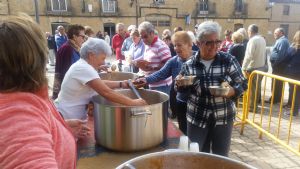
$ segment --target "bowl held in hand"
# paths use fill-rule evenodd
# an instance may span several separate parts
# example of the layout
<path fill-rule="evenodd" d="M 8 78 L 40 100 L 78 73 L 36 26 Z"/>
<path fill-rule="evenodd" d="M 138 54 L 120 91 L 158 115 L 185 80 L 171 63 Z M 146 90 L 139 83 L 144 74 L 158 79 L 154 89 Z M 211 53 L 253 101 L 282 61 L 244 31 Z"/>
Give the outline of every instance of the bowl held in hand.
<path fill-rule="evenodd" d="M 211 95 L 216 96 L 225 96 L 229 93 L 230 87 L 215 86 L 209 86 L 209 90 L 211 94 Z"/>

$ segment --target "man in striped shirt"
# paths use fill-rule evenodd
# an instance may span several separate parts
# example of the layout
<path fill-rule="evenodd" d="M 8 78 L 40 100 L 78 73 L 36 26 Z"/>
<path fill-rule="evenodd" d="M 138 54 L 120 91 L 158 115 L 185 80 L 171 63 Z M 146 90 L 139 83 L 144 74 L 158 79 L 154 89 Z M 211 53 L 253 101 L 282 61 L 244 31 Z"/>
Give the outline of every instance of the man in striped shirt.
<path fill-rule="evenodd" d="M 192 85 L 187 87 L 178 87 L 178 91 L 183 92 L 189 92 L 189 96 L 187 102 L 187 134 L 190 140 L 199 144 L 200 151 L 222 155 L 227 157 L 229 152 L 232 129 L 236 110 L 234 103 L 234 100 L 242 94 L 247 87 L 247 82 L 242 73 L 241 68 L 237 60 L 230 54 L 218 51 L 221 41 L 219 40 L 221 28 L 217 22 L 208 21 L 198 25 L 197 38 L 197 43 L 200 49 L 197 54 L 185 63 L 182 67 L 180 74 L 184 76 L 192 75 L 196 77 Z M 230 91 L 225 95 L 214 95 L 210 93 L 209 88 L 211 86 L 220 86 L 225 80 Z"/>
<path fill-rule="evenodd" d="M 154 34 L 154 26 L 149 22 L 144 21 L 140 24 L 138 28 L 140 34 L 142 39 L 145 44 L 145 52 L 142 60 L 137 61 L 136 66 L 143 70 L 146 76 L 147 77 L 158 70 L 163 67 L 167 60 L 171 58 L 171 54 L 168 46 Z M 167 78 L 158 82 L 153 83 L 149 84 L 149 88 L 153 90 L 157 90 L 165 93 L 169 95 L 170 87 L 172 80 L 171 76 Z"/>

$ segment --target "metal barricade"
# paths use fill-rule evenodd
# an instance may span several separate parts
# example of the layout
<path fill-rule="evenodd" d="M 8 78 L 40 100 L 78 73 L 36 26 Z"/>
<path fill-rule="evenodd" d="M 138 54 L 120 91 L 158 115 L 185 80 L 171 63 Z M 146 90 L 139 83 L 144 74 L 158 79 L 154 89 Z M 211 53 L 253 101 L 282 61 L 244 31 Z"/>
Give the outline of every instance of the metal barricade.
<path fill-rule="evenodd" d="M 249 77 L 248 86 L 248 90 L 243 96 L 242 113 L 237 113 L 237 117 L 241 119 L 241 122 L 235 124 L 241 124 L 241 134 L 243 134 L 245 125 L 248 124 L 255 128 L 259 131 L 259 138 L 262 138 L 263 135 L 276 142 L 297 155 L 300 156 L 300 122 L 299 118 L 294 118 L 293 113 L 295 106 L 295 101 L 297 90 L 300 90 L 300 81 L 295 80 L 259 71 L 253 71 Z M 265 101 L 267 93 L 271 91 L 271 95 L 274 96 L 274 91 L 276 87 L 275 81 L 279 81 L 283 84 L 281 91 L 281 97 L 279 105 L 274 103 L 274 97 L 272 97 L 269 106 Z M 292 96 L 291 107 L 289 111 L 289 115 L 284 115 L 284 110 L 283 106 L 284 100 L 288 94 L 284 90 L 289 83 L 293 90 Z M 250 91 L 253 85 L 255 86 L 255 90 Z M 259 91 L 259 85 L 261 85 L 261 91 Z M 237 108 L 239 108 L 241 104 L 237 104 Z M 259 103 L 259 97 L 262 100 Z M 259 92 L 261 92 L 261 97 L 260 96 Z M 270 82 L 274 81 L 273 83 Z"/>

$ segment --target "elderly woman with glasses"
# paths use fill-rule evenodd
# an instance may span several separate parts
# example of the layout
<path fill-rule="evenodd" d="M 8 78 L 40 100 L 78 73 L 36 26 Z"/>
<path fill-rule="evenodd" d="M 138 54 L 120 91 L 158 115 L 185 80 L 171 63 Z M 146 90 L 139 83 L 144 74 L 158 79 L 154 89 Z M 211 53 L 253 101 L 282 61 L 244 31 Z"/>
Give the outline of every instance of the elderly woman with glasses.
<path fill-rule="evenodd" d="M 247 83 L 242 73 L 241 68 L 237 60 L 232 56 L 230 54 L 217 51 L 221 44 L 220 37 L 220 32 L 221 28 L 217 22 L 208 21 L 198 25 L 197 38 L 197 43 L 200 49 L 191 59 L 184 63 L 180 72 L 180 76 L 196 76 L 192 85 L 186 86 L 180 86 L 176 84 L 179 92 L 188 92 L 189 94 L 187 101 L 187 134 L 190 140 L 199 144 L 200 151 L 222 155 L 227 157 L 229 150 L 233 123 L 236 111 L 234 103 L 234 99 L 241 95 L 247 87 Z M 214 95 L 210 93 L 209 88 L 211 86 L 222 86 L 229 88 L 229 93 L 222 95 Z"/>
<path fill-rule="evenodd" d="M 97 71 L 100 66 L 104 64 L 106 57 L 111 55 L 112 51 L 108 44 L 104 40 L 96 38 L 89 38 L 82 46 L 80 50 L 80 59 L 70 67 L 66 74 L 61 86 L 61 90 L 55 102 L 56 107 L 65 119 L 77 119 L 86 120 L 88 116 L 88 108 L 86 105 L 90 102 L 92 97 L 99 94 L 106 98 L 107 100 L 124 105 L 131 106 L 146 105 L 146 102 L 142 99 L 132 99 L 121 94 L 112 89 L 119 88 L 128 88 L 128 85 L 126 81 L 111 81 L 101 80 Z"/>
<path fill-rule="evenodd" d="M 70 25 L 69 24 L 67 33 L 68 39 L 68 41 L 61 46 L 58 50 L 56 58 L 55 74 L 52 99 L 56 99 L 59 92 L 60 91 L 61 83 L 66 73 L 70 66 L 78 60 L 79 60 L 80 56 L 79 51 L 82 44 L 85 40 L 86 36 L 85 35 L 85 28 L 80 25 L 76 24 L 74 25 Z"/>

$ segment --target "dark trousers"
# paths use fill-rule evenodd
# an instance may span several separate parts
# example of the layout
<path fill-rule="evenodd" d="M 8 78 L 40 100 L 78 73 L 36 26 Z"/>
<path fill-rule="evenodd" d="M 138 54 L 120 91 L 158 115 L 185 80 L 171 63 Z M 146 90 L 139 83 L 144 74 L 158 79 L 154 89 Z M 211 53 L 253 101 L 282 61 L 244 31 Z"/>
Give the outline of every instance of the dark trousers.
<path fill-rule="evenodd" d="M 261 82 L 263 77 L 259 75 L 255 75 L 253 79 L 251 89 L 247 89 L 250 90 L 250 107 L 249 111 L 253 111 L 254 106 L 255 96 L 256 94 L 256 112 L 257 110 L 258 105 L 261 101 Z M 258 79 L 258 83 L 256 86 L 257 77 Z M 257 89 L 257 94 L 256 91 L 256 87 Z"/>
<path fill-rule="evenodd" d="M 139 72 L 139 68 L 133 65 L 132 66 L 131 64 L 133 73 L 138 73 Z"/>
<path fill-rule="evenodd" d="M 172 82 L 170 90 L 170 92 L 169 97 L 170 95 L 169 100 L 170 104 L 170 108 L 172 112 L 172 114 L 175 114 L 176 116 L 176 101 L 177 103 L 176 99 L 176 95 L 177 93 L 174 88 L 174 82 Z"/>
<path fill-rule="evenodd" d="M 189 138 L 192 142 L 196 142 L 199 144 L 199 148 L 201 152 L 205 152 L 209 153 L 212 151 L 213 154 L 216 154 L 224 156 L 228 156 L 229 150 L 230 150 L 231 138 L 232 131 L 233 125 L 233 121 L 229 122 L 225 125 L 215 125 L 215 124 L 210 115 L 209 119 L 210 119 L 208 124 L 205 128 L 201 128 L 192 124 L 188 122 L 187 123 L 187 133 Z"/>
<path fill-rule="evenodd" d="M 281 101 L 282 90 L 283 86 L 283 82 L 278 80 L 274 80 L 273 78 L 272 83 L 272 92 L 273 90 L 273 84 L 275 83 L 274 93 L 272 97 L 274 97 L 273 102 L 276 103 Z M 273 74 L 281 76 L 283 76 L 281 70 L 279 70 L 273 69 Z"/>
<path fill-rule="evenodd" d="M 300 100 L 300 88 L 298 85 L 296 88 L 296 92 L 294 104 L 293 115 L 296 115 L 294 116 L 298 115 L 299 108 L 300 102 L 299 104 Z M 288 104 L 290 101 L 290 105 L 292 106 L 292 102 L 294 89 L 294 85 L 289 83 L 289 95 Z"/>
<path fill-rule="evenodd" d="M 187 120 L 186 116 L 187 104 L 186 102 L 182 102 L 177 100 L 176 103 L 176 110 L 175 110 L 178 122 L 179 128 L 185 136 L 186 134 L 187 136 Z"/>

